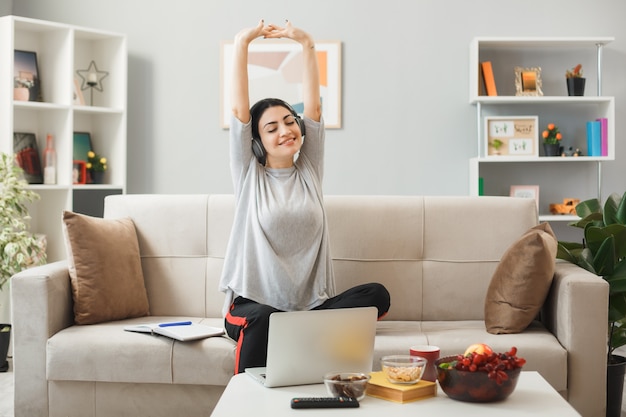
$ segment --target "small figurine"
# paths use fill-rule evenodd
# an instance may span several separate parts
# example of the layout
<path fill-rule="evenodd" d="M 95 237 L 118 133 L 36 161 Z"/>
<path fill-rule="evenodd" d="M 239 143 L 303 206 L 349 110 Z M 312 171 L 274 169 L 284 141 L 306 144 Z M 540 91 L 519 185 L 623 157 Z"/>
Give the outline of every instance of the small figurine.
<path fill-rule="evenodd" d="M 566 215 L 567 214 L 575 215 L 576 213 L 575 207 L 580 201 L 579 199 L 571 198 L 564 198 L 562 204 L 550 204 L 549 209 L 552 214 Z"/>

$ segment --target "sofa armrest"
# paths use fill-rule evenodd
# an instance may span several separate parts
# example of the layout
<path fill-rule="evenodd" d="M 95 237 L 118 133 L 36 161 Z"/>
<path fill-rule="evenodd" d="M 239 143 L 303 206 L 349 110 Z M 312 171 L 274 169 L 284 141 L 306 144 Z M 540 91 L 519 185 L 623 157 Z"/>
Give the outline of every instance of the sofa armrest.
<path fill-rule="evenodd" d="M 74 324 L 73 315 L 73 306 L 69 273 L 66 261 L 61 261 L 25 270 L 13 276 L 11 280 L 11 304 L 13 328 L 13 359 L 15 386 L 15 416 L 48 416 L 48 397 L 46 371 L 46 350 L 47 340 L 57 332 Z"/>
<path fill-rule="evenodd" d="M 607 282 L 600 277 L 568 262 L 557 260 L 553 284 L 542 312 L 542 319 L 547 328 L 553 333 L 568 352 L 568 402 L 583 415 L 594 415 L 605 407 L 608 315 L 608 301 L 609 287 Z"/>

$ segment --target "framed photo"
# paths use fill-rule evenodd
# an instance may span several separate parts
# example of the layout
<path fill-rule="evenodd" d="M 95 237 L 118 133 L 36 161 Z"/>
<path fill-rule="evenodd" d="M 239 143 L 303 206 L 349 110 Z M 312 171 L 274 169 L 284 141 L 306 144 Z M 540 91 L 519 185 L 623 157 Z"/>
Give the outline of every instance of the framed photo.
<path fill-rule="evenodd" d="M 531 198 L 535 199 L 538 209 L 539 203 L 539 185 L 512 185 L 510 188 L 510 196 L 520 198 Z"/>
<path fill-rule="evenodd" d="M 73 98 L 72 103 L 75 105 L 85 105 L 85 102 L 83 94 L 81 88 L 79 80 L 75 78 L 74 80 L 73 87 Z"/>
<path fill-rule="evenodd" d="M 74 163 L 77 161 L 82 161 L 86 163 L 88 159 L 87 153 L 93 150 L 90 132 L 74 132 L 73 137 L 73 159 Z"/>
<path fill-rule="evenodd" d="M 542 88 L 541 69 L 540 67 L 525 68 L 521 67 L 515 67 L 515 78 L 516 96 L 543 96 Z"/>
<path fill-rule="evenodd" d="M 17 163 L 23 170 L 25 180 L 30 184 L 43 184 L 43 173 L 35 134 L 31 133 L 21 133 L 15 132 L 13 147 Z"/>
<path fill-rule="evenodd" d="M 40 77 L 38 70 L 37 56 L 35 52 L 19 50 L 14 50 L 14 99 L 24 101 L 42 101 Z"/>
<path fill-rule="evenodd" d="M 291 41 L 269 40 L 260 40 L 249 44 L 248 61 L 248 69 L 250 104 L 252 105 L 262 98 L 275 97 L 288 101 L 299 114 L 303 113 L 302 81 L 303 65 L 301 45 Z M 315 42 L 320 75 L 320 88 L 323 116 L 326 128 L 341 128 L 341 41 Z M 232 73 L 233 51 L 234 43 L 230 42 L 222 42 L 221 49 L 221 104 L 220 108 L 222 128 L 229 128 L 231 114 L 230 93 L 232 89 Z"/>
<path fill-rule="evenodd" d="M 538 156 L 538 116 L 506 116 L 504 117 L 485 117 L 485 155 L 488 157 L 511 156 L 529 157 L 534 156 Z"/>
<path fill-rule="evenodd" d="M 73 168 L 72 172 L 73 184 L 87 184 L 87 176 L 86 165 L 85 161 L 73 160 Z"/>

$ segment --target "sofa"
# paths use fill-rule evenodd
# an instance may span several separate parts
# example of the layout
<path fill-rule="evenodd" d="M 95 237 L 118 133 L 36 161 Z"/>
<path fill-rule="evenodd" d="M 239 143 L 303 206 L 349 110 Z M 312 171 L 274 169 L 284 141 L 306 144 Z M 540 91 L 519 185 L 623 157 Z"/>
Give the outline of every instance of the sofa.
<path fill-rule="evenodd" d="M 127 217 L 134 225 L 142 273 L 149 306 L 149 315 L 91 324 L 76 324 L 69 259 L 22 271 L 12 278 L 11 287 L 14 338 L 15 416 L 208 416 L 233 374 L 235 345 L 226 335 L 192 342 L 177 342 L 172 339 L 124 331 L 123 326 L 147 322 L 186 320 L 222 327 L 223 295 L 217 288 L 234 212 L 233 195 L 120 195 L 106 197 L 103 223 Z M 429 344 L 440 346 L 442 355 L 462 353 L 471 343 L 485 343 L 501 353 L 516 345 L 519 355 L 527 360 L 524 370 L 539 372 L 583 416 L 604 416 L 605 405 L 608 286 L 604 280 L 570 263 L 556 261 L 545 300 L 527 328 L 515 333 L 495 334 L 485 331 L 485 301 L 492 279 L 507 249 L 538 222 L 535 200 L 507 197 L 433 196 L 329 196 L 325 198 L 337 292 L 372 280 L 384 284 L 391 294 L 391 308 L 377 328 L 373 369 L 378 370 L 380 356 L 408 352 L 410 345 Z M 114 261 L 100 268 L 114 267 Z"/>

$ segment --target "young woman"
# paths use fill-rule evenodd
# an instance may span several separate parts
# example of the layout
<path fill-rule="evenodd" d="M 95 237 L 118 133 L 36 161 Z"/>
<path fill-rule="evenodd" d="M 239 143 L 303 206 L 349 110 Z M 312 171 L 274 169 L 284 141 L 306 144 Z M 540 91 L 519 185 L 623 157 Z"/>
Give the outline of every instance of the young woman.
<path fill-rule="evenodd" d="M 236 199 L 236 211 L 219 289 L 227 294 L 224 309 L 226 333 L 237 342 L 235 374 L 248 367 L 265 366 L 269 317 L 273 312 L 286 311 L 377 306 L 379 319 L 388 311 L 390 303 L 388 291 L 378 283 L 364 284 L 336 296 L 322 189 L 324 145 L 325 134 L 321 111 L 318 62 L 313 39 L 309 34 L 286 21 L 286 26 L 266 25 L 261 20 L 257 26 L 240 31 L 235 37 L 230 145 L 231 170 Z M 248 78 L 248 48 L 250 43 L 260 37 L 290 39 L 302 45 L 304 117 L 300 118 L 287 102 L 272 98 L 259 101 L 250 108 Z"/>

